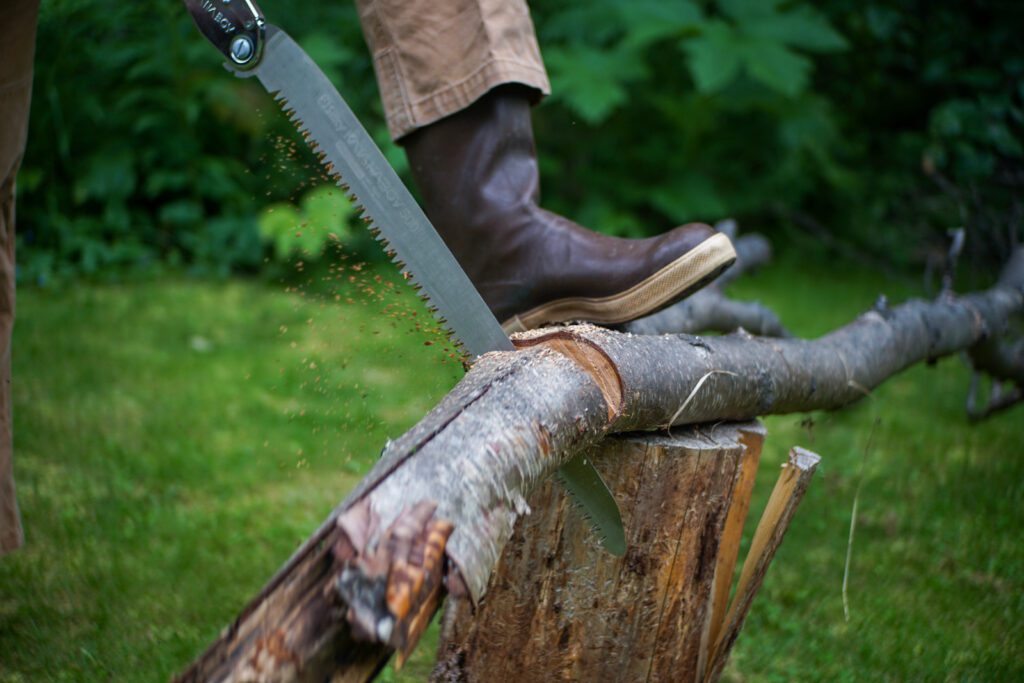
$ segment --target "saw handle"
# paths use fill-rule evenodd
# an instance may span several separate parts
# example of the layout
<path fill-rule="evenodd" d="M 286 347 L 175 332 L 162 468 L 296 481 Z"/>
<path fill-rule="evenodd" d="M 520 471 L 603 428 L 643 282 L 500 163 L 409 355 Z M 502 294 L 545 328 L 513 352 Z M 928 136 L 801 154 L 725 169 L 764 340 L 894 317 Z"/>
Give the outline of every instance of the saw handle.
<path fill-rule="evenodd" d="M 262 13 L 253 0 L 184 0 L 186 6 L 201 33 L 227 58 L 234 69 L 247 70 L 256 66 L 262 57 L 265 28 L 265 21 Z"/>

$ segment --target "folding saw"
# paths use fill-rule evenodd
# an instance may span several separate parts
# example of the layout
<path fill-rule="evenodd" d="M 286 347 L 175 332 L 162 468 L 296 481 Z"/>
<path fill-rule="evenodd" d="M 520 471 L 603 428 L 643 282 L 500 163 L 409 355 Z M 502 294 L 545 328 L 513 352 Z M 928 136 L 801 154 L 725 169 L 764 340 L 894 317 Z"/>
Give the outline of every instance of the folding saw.
<path fill-rule="evenodd" d="M 225 66 L 239 77 L 256 77 L 292 119 L 329 173 L 359 207 L 374 233 L 447 330 L 473 357 L 492 351 L 511 351 L 515 348 L 463 270 L 362 125 L 329 80 L 294 40 L 278 27 L 266 23 L 263 14 L 252 0 L 183 0 L 201 32 L 228 60 Z M 560 478 L 586 513 L 608 551 L 619 556 L 626 551 L 620 512 L 614 499 L 592 464 L 579 455 L 560 469 Z"/>

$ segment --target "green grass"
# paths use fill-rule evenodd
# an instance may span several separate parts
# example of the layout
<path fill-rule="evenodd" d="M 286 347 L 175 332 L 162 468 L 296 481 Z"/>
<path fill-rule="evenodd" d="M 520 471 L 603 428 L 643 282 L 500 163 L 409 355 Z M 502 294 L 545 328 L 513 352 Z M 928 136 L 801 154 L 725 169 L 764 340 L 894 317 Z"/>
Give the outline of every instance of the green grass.
<path fill-rule="evenodd" d="M 830 680 L 1024 680 L 1024 495 L 1024 408 L 1018 408 L 978 425 L 968 425 L 963 408 L 969 373 L 959 358 L 949 358 L 930 368 L 921 364 L 888 381 L 857 406 L 835 413 L 768 418 L 769 437 L 751 510 L 761 510 L 789 446 L 803 445 L 824 457 L 805 499 L 758 595 L 727 671 L 726 681 Z M 738 297 L 762 297 L 801 336 L 820 335 L 868 308 L 883 289 L 897 302 L 909 296 L 905 288 L 881 282 L 869 272 L 808 266 L 794 258 L 736 283 L 731 293 Z M 842 586 L 852 506 L 863 462 L 864 467 L 848 589 L 850 620 L 844 620 Z"/>
<path fill-rule="evenodd" d="M 407 333 L 414 308 L 395 307 L 404 297 L 379 299 L 358 292 L 350 305 L 327 296 L 278 291 L 250 283 L 211 284 L 166 282 L 125 287 L 84 287 L 63 291 L 21 293 L 14 366 L 16 474 L 27 537 L 25 550 L 0 561 L 0 680 L 162 680 L 188 662 L 208 643 L 371 465 L 388 437 L 399 436 L 448 391 L 462 371 L 438 349 Z"/>
<path fill-rule="evenodd" d="M 364 272 L 335 293 L 330 283 L 292 292 L 245 281 L 217 284 L 178 281 L 21 292 L 14 350 L 16 472 L 28 543 L 24 550 L 0 561 L 0 680 L 162 680 L 192 659 L 223 627 L 370 466 L 387 438 L 401 434 L 446 393 L 461 372 L 440 345 L 410 331 L 424 315 L 411 299 Z M 918 367 L 880 387 L 869 400 L 841 413 L 769 418 L 770 433 L 753 509 L 760 510 L 788 446 L 803 444 L 824 456 L 821 467 L 757 598 L 726 675 L 733 681 L 937 679 L 1024 680 L 1024 422 L 1021 408 L 974 427 L 967 424 L 962 409 L 967 374 L 959 359 L 949 359 L 932 368 Z M 881 289 L 898 301 L 909 293 L 859 269 L 812 267 L 793 258 L 735 284 L 732 294 L 768 302 L 799 335 L 820 335 L 870 306 Z M 862 486 L 849 589 L 851 619 L 843 618 L 841 586 L 852 502 L 868 437 L 878 419 Z M 432 636 L 399 679 L 422 681 L 430 667 Z"/>

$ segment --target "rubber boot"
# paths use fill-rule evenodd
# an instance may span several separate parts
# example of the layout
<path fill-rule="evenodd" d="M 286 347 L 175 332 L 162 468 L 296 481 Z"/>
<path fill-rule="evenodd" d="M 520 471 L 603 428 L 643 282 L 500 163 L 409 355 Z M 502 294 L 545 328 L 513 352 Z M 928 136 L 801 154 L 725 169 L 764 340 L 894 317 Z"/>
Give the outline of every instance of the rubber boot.
<path fill-rule="evenodd" d="M 650 314 L 682 298 L 711 281 L 736 259 L 728 237 L 703 224 L 687 224 L 655 238 L 625 239 L 598 234 L 539 207 L 539 173 L 531 122 L 530 91 L 523 86 L 509 85 L 496 88 L 465 109 L 402 138 L 415 182 L 423 198 L 425 211 L 507 333 L 548 324 L 577 320 L 606 324 L 620 323 Z"/>

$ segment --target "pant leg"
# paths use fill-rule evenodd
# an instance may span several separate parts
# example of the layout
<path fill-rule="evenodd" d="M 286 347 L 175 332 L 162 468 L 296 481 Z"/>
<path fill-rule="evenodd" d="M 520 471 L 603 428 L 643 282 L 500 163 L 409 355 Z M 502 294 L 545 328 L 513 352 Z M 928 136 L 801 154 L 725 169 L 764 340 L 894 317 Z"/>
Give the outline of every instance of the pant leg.
<path fill-rule="evenodd" d="M 11 344 L 15 307 L 15 178 L 24 151 L 31 94 L 33 57 L 39 0 L 5 0 L 0 25 L 0 556 L 18 548 L 24 540 L 15 493 L 13 471 L 10 372 Z"/>
<path fill-rule="evenodd" d="M 536 89 L 538 98 L 550 93 L 550 85 L 541 58 L 533 26 L 525 0 L 356 0 L 364 35 L 371 52 L 390 133 L 396 139 L 465 108 L 494 87 L 506 83 L 520 83 Z"/>

